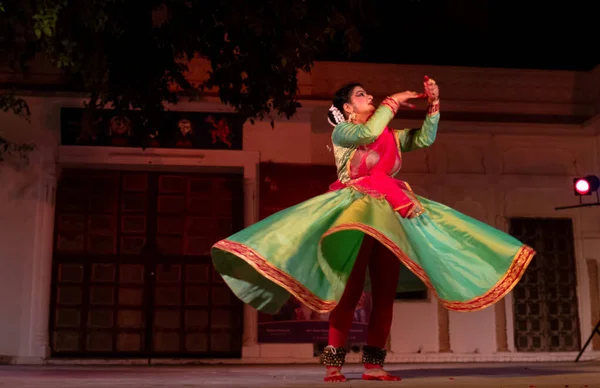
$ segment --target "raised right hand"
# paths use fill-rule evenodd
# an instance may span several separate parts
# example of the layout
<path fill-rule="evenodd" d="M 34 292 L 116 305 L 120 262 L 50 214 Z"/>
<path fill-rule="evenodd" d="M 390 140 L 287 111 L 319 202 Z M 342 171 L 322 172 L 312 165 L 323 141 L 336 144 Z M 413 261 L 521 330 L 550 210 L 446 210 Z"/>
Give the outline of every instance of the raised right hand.
<path fill-rule="evenodd" d="M 415 99 L 420 99 L 427 98 L 427 94 L 423 93 L 419 93 L 412 91 L 403 91 L 405 92 L 396 93 L 390 96 L 393 99 L 399 104 L 405 106 L 412 108 L 415 108 L 415 105 L 407 102 L 408 100 Z"/>

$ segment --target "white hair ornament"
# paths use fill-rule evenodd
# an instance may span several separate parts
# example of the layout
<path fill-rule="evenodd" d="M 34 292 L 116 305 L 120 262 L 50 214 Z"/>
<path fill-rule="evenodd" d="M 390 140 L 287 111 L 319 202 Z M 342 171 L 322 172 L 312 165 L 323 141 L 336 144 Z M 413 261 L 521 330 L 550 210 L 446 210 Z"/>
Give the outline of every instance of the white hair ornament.
<path fill-rule="evenodd" d="M 343 114 L 338 108 L 333 105 L 329 108 L 330 113 L 331 111 L 335 122 L 332 122 L 328 115 L 328 120 L 329 124 L 335 127 L 337 125 L 342 122 L 345 122 L 346 120 Z"/>

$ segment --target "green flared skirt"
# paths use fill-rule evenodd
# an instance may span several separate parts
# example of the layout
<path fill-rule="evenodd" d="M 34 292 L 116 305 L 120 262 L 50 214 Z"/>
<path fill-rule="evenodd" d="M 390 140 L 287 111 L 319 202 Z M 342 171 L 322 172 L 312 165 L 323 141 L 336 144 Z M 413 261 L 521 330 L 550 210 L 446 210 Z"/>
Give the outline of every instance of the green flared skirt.
<path fill-rule="evenodd" d="M 403 218 L 395 212 L 385 199 L 373 197 L 350 188 L 325 193 L 272 215 L 215 244 L 211 251 L 214 266 L 234 293 L 244 302 L 264 313 L 276 314 L 292 295 L 313 310 L 320 312 L 329 312 L 337 305 L 343 293 L 365 234 L 372 236 L 394 253 L 404 266 L 398 286 L 399 290 L 414 288 L 416 277 L 432 292 L 447 309 L 457 311 L 476 311 L 488 307 L 503 298 L 519 281 L 535 253 L 532 249 L 506 233 L 474 219 L 442 204 L 417 196 L 426 211 L 418 217 L 411 219 Z"/>

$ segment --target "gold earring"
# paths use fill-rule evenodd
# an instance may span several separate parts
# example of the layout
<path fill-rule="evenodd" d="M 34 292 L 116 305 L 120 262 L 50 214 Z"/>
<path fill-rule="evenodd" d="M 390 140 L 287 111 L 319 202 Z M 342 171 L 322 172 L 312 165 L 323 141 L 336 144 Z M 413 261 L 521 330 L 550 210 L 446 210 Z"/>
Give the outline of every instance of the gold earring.
<path fill-rule="evenodd" d="M 357 118 L 357 114 L 353 112 L 349 114 L 349 120 L 350 122 L 354 122 Z"/>

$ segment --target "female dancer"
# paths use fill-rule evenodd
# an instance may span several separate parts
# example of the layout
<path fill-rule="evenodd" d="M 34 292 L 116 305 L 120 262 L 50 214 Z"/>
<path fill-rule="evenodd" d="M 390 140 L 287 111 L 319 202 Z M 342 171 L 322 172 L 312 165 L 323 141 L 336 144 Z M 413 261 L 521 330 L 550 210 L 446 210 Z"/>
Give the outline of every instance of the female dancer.
<path fill-rule="evenodd" d="M 347 84 L 336 93 L 327 118 L 333 126 L 332 140 L 338 178 L 328 192 L 277 213 L 215 244 L 212 250 L 213 264 L 235 294 L 243 301 L 265 313 L 276 314 L 291 294 L 316 312 L 330 312 L 329 343 L 321 356 L 326 368 L 325 381 L 346 381 L 341 372 L 345 359 L 345 345 L 356 305 L 362 292 L 368 267 L 371 283 L 372 307 L 369 323 L 367 343 L 363 348 L 364 380 L 400 380 L 382 369 L 386 355 L 385 343 L 390 332 L 395 294 L 399 281 L 399 271 L 403 265 L 423 281 L 446 308 L 456 311 L 475 311 L 490 306 L 505 296 L 518 282 L 535 252 L 511 236 L 443 205 L 414 194 L 408 184 L 394 178 L 401 168 L 402 153 L 430 146 L 435 140 L 439 119 L 439 89 L 434 80 L 425 77 L 425 93 L 405 92 L 390 95 L 376 109 L 371 98 L 360 84 Z M 428 98 L 428 112 L 420 129 L 395 130 L 387 127 L 401 105 L 414 106 L 407 101 L 418 98 Z"/>

